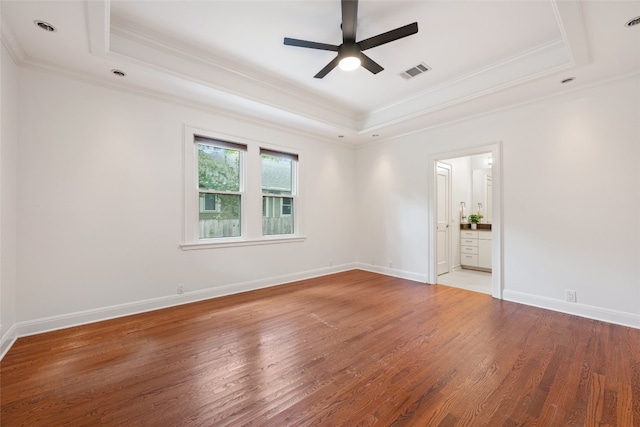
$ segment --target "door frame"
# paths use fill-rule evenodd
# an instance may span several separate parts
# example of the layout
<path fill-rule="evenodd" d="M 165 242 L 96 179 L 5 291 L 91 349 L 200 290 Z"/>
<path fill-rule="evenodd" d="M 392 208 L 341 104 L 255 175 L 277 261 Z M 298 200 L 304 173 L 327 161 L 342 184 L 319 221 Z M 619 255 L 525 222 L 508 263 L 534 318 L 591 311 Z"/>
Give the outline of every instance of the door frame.
<path fill-rule="evenodd" d="M 502 299 L 503 293 L 503 239 L 502 232 L 503 226 L 502 181 L 502 140 L 490 144 L 437 154 L 429 155 L 427 165 L 427 176 L 430 181 L 427 186 L 428 220 L 428 264 L 427 283 L 433 284 L 437 283 L 437 230 L 437 216 L 435 210 L 437 206 L 436 191 L 436 163 L 445 161 L 454 158 L 471 156 L 491 152 L 492 156 L 492 184 L 493 188 L 492 219 L 492 289 L 491 293 L 494 298 Z"/>

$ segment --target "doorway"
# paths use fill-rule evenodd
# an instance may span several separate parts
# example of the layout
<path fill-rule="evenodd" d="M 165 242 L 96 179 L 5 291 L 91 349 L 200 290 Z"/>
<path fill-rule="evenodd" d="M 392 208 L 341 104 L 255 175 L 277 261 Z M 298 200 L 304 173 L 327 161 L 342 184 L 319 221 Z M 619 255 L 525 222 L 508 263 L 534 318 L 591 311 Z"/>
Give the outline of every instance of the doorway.
<path fill-rule="evenodd" d="M 502 248 L 501 215 L 502 210 L 501 187 L 501 143 L 494 144 L 430 156 L 428 166 L 429 176 L 433 178 L 429 187 L 429 262 L 428 283 L 442 283 L 491 294 L 494 298 L 502 298 Z M 483 219 L 478 230 L 471 230 L 468 217 L 471 214 L 483 214 Z"/>

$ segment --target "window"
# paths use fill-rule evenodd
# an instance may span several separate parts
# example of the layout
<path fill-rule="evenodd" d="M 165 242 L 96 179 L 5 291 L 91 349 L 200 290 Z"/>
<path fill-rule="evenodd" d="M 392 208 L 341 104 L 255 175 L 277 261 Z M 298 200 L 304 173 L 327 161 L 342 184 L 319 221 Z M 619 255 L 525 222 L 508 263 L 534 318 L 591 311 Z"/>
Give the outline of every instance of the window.
<path fill-rule="evenodd" d="M 219 140 L 196 136 L 195 141 L 197 148 L 197 166 L 199 201 L 199 239 L 205 239 L 241 236 L 241 219 L 243 188 L 244 153 L 246 152 L 246 146 Z"/>
<path fill-rule="evenodd" d="M 277 235 L 294 234 L 294 211 L 296 191 L 297 163 L 298 155 L 264 149 L 260 149 L 263 206 L 262 221 L 263 235 Z"/>
<path fill-rule="evenodd" d="M 297 154 L 292 154 L 288 149 L 262 148 L 259 142 L 220 134 L 210 130 L 185 126 L 184 131 L 183 150 L 184 192 L 183 239 L 179 246 L 184 250 L 193 250 L 299 242 L 305 241 L 306 237 L 300 233 L 304 225 L 300 207 L 299 184 L 300 161 Z"/>

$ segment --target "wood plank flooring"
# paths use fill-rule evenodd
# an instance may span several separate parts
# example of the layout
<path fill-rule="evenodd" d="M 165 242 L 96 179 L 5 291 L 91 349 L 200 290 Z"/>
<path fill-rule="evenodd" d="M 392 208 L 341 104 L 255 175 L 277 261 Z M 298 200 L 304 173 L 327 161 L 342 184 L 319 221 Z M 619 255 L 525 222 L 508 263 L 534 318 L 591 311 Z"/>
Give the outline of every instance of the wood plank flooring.
<path fill-rule="evenodd" d="M 439 285 L 431 286 L 356 270 L 281 286 L 19 339 L 2 361 L 0 374 L 1 426 L 9 426 L 353 426 L 640 426 L 640 330 L 633 329 L 493 299 L 488 295 Z"/>

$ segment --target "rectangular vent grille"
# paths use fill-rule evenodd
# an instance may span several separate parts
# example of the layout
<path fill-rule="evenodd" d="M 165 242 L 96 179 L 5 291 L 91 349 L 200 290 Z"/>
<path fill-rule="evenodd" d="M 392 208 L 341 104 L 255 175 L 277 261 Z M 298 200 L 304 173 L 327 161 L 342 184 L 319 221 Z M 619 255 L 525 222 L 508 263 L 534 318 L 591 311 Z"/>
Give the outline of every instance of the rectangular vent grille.
<path fill-rule="evenodd" d="M 400 75 L 407 80 L 408 80 L 426 72 L 432 69 L 424 63 L 421 63 L 416 66 L 409 69 L 401 73 Z"/>

